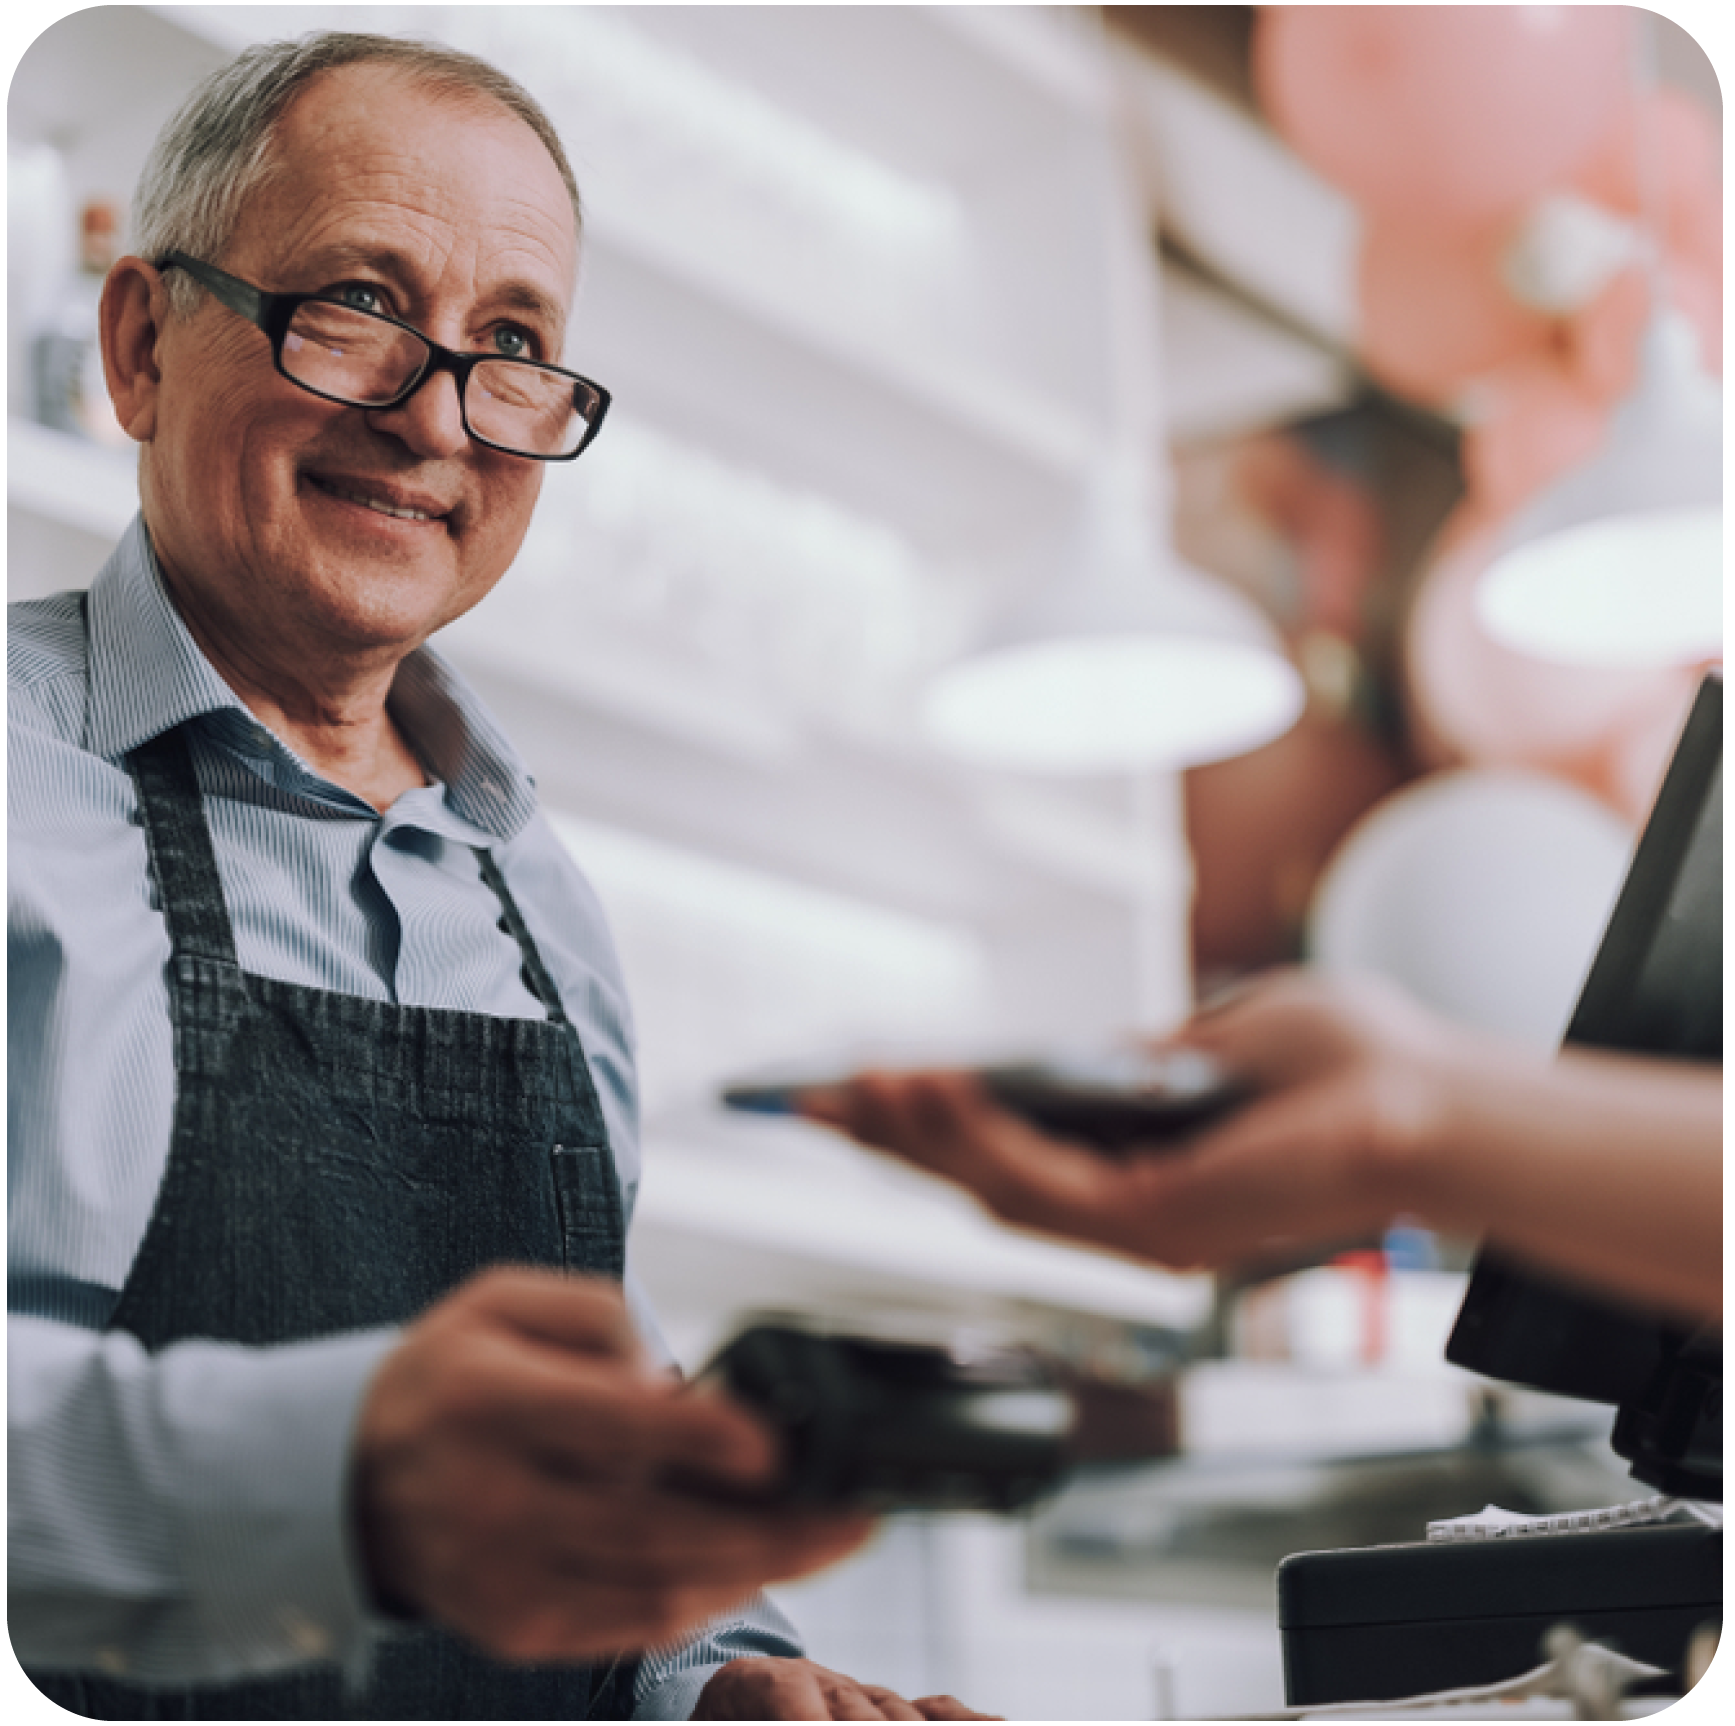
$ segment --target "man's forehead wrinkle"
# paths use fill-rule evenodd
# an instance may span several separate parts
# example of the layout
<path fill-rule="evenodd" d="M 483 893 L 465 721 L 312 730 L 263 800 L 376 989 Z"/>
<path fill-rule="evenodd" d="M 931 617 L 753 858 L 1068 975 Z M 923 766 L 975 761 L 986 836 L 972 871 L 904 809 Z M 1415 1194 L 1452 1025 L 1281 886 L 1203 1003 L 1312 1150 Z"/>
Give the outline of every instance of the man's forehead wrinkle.
<path fill-rule="evenodd" d="M 556 269 L 569 294 L 576 281 L 577 233 L 571 201 L 556 164 L 535 132 L 518 116 L 486 96 L 426 84 L 393 67 L 363 64 L 324 73 L 301 93 L 283 116 L 274 151 L 277 185 L 319 189 L 302 197 L 303 216 L 316 221 L 346 202 L 375 204 L 395 214 L 421 213 L 428 221 L 473 228 L 477 213 L 464 202 L 474 188 L 452 186 L 409 144 L 394 139 L 387 118 L 393 105 L 407 100 L 417 108 L 440 107 L 453 130 L 474 130 L 478 157 L 515 133 L 530 144 L 544 171 L 527 180 L 519 163 L 490 190 L 483 218 L 490 228 L 516 231 Z M 353 100 L 366 89 L 366 102 Z"/>
<path fill-rule="evenodd" d="M 400 165 L 376 162 L 365 166 L 349 166 L 336 180 L 328 179 L 318 192 L 303 198 L 303 220 L 315 222 L 342 221 L 353 212 L 380 212 L 444 226 L 467 222 L 471 212 L 461 209 L 450 187 L 429 175 L 420 164 L 409 158 Z M 513 228 L 548 249 L 548 239 L 557 233 L 562 242 L 571 238 L 571 226 L 550 221 L 547 210 L 508 185 L 489 200 L 485 215 L 490 225 Z"/>

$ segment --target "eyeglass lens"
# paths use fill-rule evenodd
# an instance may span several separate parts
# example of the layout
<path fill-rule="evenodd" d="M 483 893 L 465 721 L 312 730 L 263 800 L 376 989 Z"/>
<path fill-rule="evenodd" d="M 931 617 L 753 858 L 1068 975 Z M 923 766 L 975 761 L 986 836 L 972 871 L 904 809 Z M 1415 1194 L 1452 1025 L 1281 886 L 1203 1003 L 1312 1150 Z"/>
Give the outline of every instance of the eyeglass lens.
<path fill-rule="evenodd" d="M 428 347 L 416 333 L 353 309 L 321 301 L 307 301 L 296 309 L 281 343 L 281 363 L 288 376 L 320 394 L 358 406 L 384 406 L 395 401 L 426 364 Z M 464 409 L 474 434 L 504 449 L 542 456 L 566 455 L 581 445 L 587 429 L 583 388 L 568 375 L 512 359 L 484 359 L 471 370 L 464 396 Z"/>

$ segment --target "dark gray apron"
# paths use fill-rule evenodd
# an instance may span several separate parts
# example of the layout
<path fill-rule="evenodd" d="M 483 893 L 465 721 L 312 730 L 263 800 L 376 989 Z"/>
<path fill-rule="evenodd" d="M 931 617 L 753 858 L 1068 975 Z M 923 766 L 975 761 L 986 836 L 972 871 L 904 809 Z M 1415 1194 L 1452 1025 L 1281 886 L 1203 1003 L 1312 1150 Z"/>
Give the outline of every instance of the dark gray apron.
<path fill-rule="evenodd" d="M 169 980 L 178 1086 L 169 1159 L 148 1228 L 110 1323 L 154 1350 L 193 1337 L 260 1346 L 409 1321 L 476 1269 L 505 1262 L 622 1277 L 624 1233 L 615 1165 L 583 1048 L 504 881 L 487 851 L 477 852 L 545 1021 L 386 1004 L 241 972 L 188 746 L 177 730 L 144 745 L 129 757 L 172 951 Z M 335 1665 L 236 1683 L 161 1690 L 90 1675 L 32 1674 L 37 1687 L 72 1712 L 107 1719 L 410 1719 L 623 1717 L 631 1713 L 633 1662 L 602 1668 L 509 1666 L 489 1661 L 444 1630 L 414 1626 L 381 1642 L 365 1694 L 345 1690 Z"/>

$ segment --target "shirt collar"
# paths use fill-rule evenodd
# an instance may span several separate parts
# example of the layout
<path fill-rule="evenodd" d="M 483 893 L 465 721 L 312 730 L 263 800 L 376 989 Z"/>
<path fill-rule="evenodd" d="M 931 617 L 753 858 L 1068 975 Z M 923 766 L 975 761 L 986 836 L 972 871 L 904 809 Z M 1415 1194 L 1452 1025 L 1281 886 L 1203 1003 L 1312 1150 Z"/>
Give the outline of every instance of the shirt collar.
<path fill-rule="evenodd" d="M 90 748 L 115 761 L 150 739 L 189 720 L 232 714 L 251 732 L 262 731 L 243 703 L 199 649 L 166 592 L 142 516 L 136 516 L 89 590 Z M 496 722 L 456 673 L 432 650 L 424 646 L 406 657 L 397 674 L 390 698 L 394 715 L 430 773 L 445 782 L 444 808 L 487 842 L 511 840 L 537 808 L 533 781 Z M 233 735 L 237 726 L 225 721 L 216 731 Z M 293 761 L 293 753 L 279 742 L 275 746 Z"/>
<path fill-rule="evenodd" d="M 97 753 L 116 761 L 139 745 L 190 719 L 225 709 L 244 709 L 243 704 L 201 653 L 166 595 L 142 518 L 136 515 L 112 555 L 91 584 L 88 605 L 90 670 L 89 745 Z"/>

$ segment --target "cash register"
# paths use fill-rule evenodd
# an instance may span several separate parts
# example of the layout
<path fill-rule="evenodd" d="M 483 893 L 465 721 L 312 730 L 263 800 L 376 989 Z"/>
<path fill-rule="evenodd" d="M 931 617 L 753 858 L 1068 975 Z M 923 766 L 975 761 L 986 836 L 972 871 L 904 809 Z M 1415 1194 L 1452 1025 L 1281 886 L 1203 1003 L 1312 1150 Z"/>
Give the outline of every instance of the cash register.
<path fill-rule="evenodd" d="M 1722 1336 L 1622 1307 L 1524 1269 L 1484 1249 L 1476 1260 L 1446 1353 L 1448 1360 L 1491 1378 L 1615 1407 L 1612 1448 L 1655 1494 L 1656 1517 L 1588 1516 L 1566 1533 L 1496 1523 L 1462 1538 L 1292 1555 L 1278 1567 L 1278 1593 L 1287 1698 L 1291 1707 L 1397 1698 L 1498 1682 L 1538 1665 L 1545 1636 L 1561 1623 L 1679 1678 L 1690 1638 L 1721 1618 Z M 1567 1029 L 1567 1042 L 1719 1064 L 1722 1050 L 1721 672 L 1707 675 L 1697 694 Z"/>

